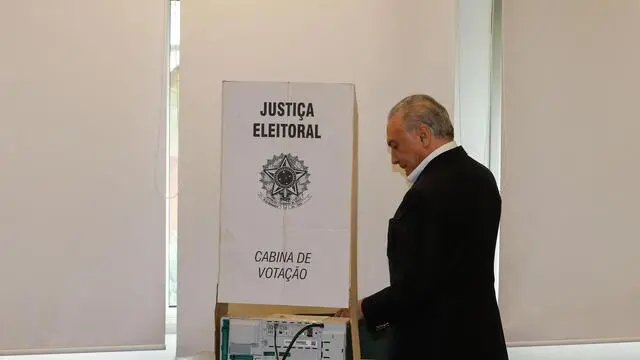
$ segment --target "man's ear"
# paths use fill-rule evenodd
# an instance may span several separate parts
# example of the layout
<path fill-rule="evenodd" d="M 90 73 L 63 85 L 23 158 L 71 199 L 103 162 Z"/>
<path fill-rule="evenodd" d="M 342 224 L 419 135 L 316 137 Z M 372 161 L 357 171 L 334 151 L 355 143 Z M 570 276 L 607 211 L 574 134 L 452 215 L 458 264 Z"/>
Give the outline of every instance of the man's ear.
<path fill-rule="evenodd" d="M 418 130 L 419 132 L 419 137 L 422 144 L 428 143 L 431 135 L 430 130 L 427 125 L 421 125 Z"/>

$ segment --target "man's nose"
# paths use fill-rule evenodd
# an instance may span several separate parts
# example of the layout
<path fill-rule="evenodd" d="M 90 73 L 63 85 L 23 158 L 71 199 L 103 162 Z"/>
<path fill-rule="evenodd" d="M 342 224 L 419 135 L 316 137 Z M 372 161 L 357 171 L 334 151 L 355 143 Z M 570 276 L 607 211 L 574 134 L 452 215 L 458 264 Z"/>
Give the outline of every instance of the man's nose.
<path fill-rule="evenodd" d="M 391 161 L 393 165 L 394 165 L 398 164 L 398 160 L 394 153 L 392 151 L 391 157 Z"/>

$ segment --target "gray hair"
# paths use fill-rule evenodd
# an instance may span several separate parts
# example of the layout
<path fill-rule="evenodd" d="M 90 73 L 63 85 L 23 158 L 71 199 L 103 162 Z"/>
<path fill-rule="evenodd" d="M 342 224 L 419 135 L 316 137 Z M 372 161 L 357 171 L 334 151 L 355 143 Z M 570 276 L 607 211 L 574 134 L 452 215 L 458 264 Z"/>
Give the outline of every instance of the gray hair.
<path fill-rule="evenodd" d="M 399 112 L 405 124 L 407 130 L 415 130 L 419 125 L 423 124 L 427 125 L 434 136 L 451 140 L 454 138 L 454 129 L 446 108 L 439 103 L 433 98 L 427 95 L 420 94 L 416 94 L 405 97 L 390 110 L 388 117 L 390 119 Z"/>

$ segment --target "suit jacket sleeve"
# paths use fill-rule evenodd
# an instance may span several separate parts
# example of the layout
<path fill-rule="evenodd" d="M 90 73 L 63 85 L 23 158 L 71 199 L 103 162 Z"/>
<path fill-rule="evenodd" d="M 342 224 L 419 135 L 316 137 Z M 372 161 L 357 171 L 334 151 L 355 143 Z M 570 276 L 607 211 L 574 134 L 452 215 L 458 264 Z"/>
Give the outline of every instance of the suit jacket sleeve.
<path fill-rule="evenodd" d="M 446 280 L 450 263 L 445 257 L 443 250 L 445 242 L 445 229 L 453 224 L 446 223 L 457 216 L 453 213 L 455 206 L 448 201 L 442 201 L 442 196 L 422 190 L 415 189 L 415 193 L 407 204 L 407 208 L 400 217 L 391 219 L 389 223 L 389 237 L 395 237 L 394 241 L 398 241 L 400 246 L 406 250 L 406 263 L 402 267 L 406 269 L 401 277 L 392 281 L 391 285 L 372 295 L 363 299 L 362 304 L 362 312 L 367 325 L 375 329 L 388 324 L 392 324 L 399 319 L 410 319 L 412 313 L 425 306 Z"/>

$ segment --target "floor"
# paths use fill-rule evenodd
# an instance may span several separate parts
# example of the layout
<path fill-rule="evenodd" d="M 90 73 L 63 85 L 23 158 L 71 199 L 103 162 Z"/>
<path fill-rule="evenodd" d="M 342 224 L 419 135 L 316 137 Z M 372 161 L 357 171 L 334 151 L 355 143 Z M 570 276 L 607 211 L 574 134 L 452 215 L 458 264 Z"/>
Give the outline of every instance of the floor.
<path fill-rule="evenodd" d="M 128 352 L 109 353 L 75 354 L 38 355 L 20 356 L 0 356 L 0 360 L 175 360 L 176 346 L 176 334 L 168 334 L 166 337 L 166 350 L 152 351 Z"/>
<path fill-rule="evenodd" d="M 585 345 L 557 346 L 538 347 L 512 348 L 509 351 L 510 360 L 640 360 L 640 343 L 624 343 L 620 344 L 607 344 Z"/>
<path fill-rule="evenodd" d="M 627 344 L 612 344 L 590 345 L 547 347 L 513 348 L 509 350 L 510 360 L 640 360 L 640 343 L 629 343 Z M 167 349 L 163 351 L 124 352 L 118 353 L 80 354 L 21 356 L 0 356 L 0 360 L 175 360 L 176 340 L 176 335 L 172 334 L 166 336 Z M 198 357 L 188 358 L 181 358 L 178 360 L 213 360 L 209 354 Z"/>

